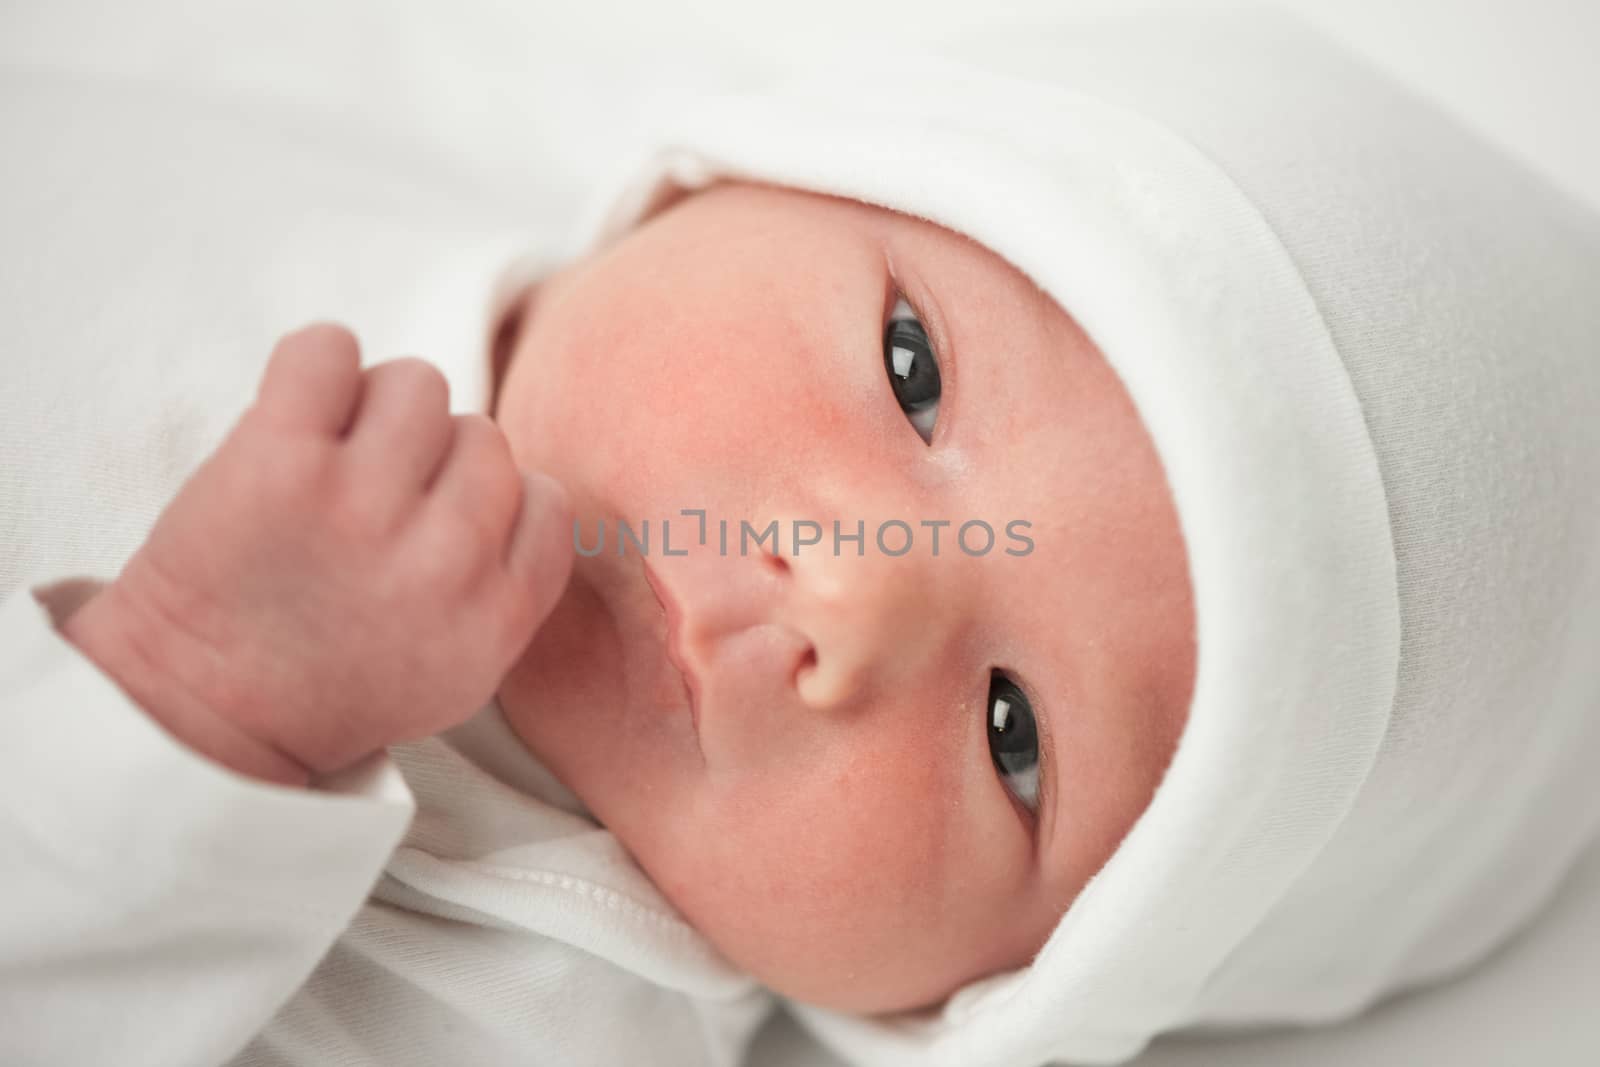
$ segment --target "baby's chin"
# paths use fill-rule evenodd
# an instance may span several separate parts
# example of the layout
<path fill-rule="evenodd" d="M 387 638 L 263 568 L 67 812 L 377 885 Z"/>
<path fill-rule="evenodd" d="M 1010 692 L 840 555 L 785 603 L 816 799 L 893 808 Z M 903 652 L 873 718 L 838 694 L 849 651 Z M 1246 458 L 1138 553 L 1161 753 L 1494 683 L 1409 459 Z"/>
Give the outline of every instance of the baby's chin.
<path fill-rule="evenodd" d="M 772 992 L 791 1000 L 830 1011 L 865 1016 L 937 1015 L 950 996 L 986 973 L 974 973 L 969 977 L 934 976 L 920 962 L 899 968 L 893 961 L 897 953 L 873 953 L 871 959 L 845 960 L 818 967 L 807 949 L 800 949 L 800 956 L 792 960 L 774 959 L 766 950 L 753 959 L 739 952 L 737 945 L 719 944 L 719 949 L 735 964 Z M 715 943 L 715 934 L 696 924 Z M 820 938 L 815 935 L 806 939 L 814 945 Z"/>

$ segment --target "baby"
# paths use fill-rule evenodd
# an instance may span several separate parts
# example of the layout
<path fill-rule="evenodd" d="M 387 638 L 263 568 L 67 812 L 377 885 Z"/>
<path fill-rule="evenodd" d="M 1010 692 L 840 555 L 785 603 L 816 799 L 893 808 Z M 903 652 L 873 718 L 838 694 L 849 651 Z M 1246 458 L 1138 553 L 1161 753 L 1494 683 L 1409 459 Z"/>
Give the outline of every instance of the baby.
<path fill-rule="evenodd" d="M 394 759 L 418 808 L 370 901 L 239 1063 L 314 1062 L 383 1052 L 384 1062 L 544 1054 L 557 1062 L 737 1062 L 771 992 L 852 1065 L 1122 1063 L 1159 1034 L 1188 1027 L 1327 1021 L 1475 963 L 1533 916 L 1600 821 L 1587 770 L 1600 747 L 1596 680 L 1582 658 L 1600 636 L 1596 311 L 1575 289 L 1600 263 L 1593 219 L 1391 85 L 1290 23 L 1237 20 L 1087 24 L 1061 36 L 973 35 L 953 58 L 831 68 L 762 97 L 718 99 L 664 127 L 646 164 L 597 196 L 585 254 L 513 285 L 489 321 L 487 412 L 450 416 L 445 376 L 418 359 L 362 365 L 350 332 L 317 324 L 278 342 L 248 412 L 167 509 L 121 574 L 64 619 L 61 632 L 165 730 L 219 765 L 305 792 L 382 794 Z M 643 1036 L 629 1047 L 595 1018 Z M 564 1012 L 585 1022 L 549 1039 Z"/>
<path fill-rule="evenodd" d="M 934 1004 L 971 979 L 1025 965 L 1149 799 L 1184 722 L 1193 676 L 1192 616 L 1181 538 L 1156 455 L 1118 379 L 1065 311 L 989 250 L 929 222 L 857 202 L 734 181 L 687 198 L 611 247 L 544 280 L 492 385 L 494 419 L 448 415 L 445 379 L 420 360 L 389 361 L 361 373 L 355 339 L 339 327 L 311 326 L 278 344 L 251 412 L 173 503 L 121 575 L 68 620 L 65 631 L 180 739 L 237 770 L 293 785 L 461 721 L 495 691 L 507 721 L 530 749 L 626 847 L 665 895 L 722 953 L 776 992 L 848 1012 L 879 1013 Z M 686 504 L 705 509 L 706 545 L 683 516 L 644 551 L 585 548 L 577 531 L 678 513 Z M 968 521 L 1026 522 L 1031 548 L 1004 553 Z M 718 550 L 721 519 L 763 528 L 783 516 L 769 540 Z M 817 545 L 794 540 L 795 519 L 830 531 Z M 832 547 L 833 524 L 865 535 Z"/>

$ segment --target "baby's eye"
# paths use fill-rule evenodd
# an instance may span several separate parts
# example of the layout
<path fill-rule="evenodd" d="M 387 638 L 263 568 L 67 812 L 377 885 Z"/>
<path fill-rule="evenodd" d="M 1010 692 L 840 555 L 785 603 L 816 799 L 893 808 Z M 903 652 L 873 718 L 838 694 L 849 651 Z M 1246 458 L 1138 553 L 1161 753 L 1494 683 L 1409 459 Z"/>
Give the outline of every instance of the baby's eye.
<path fill-rule="evenodd" d="M 1022 692 L 1004 673 L 992 671 L 987 705 L 988 717 L 987 737 L 993 762 L 1007 788 L 1031 811 L 1037 811 L 1038 795 L 1038 746 L 1035 720 L 1031 706 Z"/>
<path fill-rule="evenodd" d="M 930 342 L 914 311 L 903 297 L 898 297 L 886 326 L 884 341 L 884 359 L 892 389 L 900 406 L 925 443 L 930 443 L 936 420 L 941 388 L 939 369 Z"/>

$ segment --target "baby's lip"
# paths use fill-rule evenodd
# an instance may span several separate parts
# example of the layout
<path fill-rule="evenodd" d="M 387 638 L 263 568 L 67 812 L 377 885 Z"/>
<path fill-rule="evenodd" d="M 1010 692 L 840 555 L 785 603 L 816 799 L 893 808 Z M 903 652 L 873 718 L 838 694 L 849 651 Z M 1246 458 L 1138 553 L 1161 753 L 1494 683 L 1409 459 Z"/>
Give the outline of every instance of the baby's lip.
<path fill-rule="evenodd" d="M 683 681 L 688 697 L 690 715 L 697 735 L 699 731 L 699 704 L 703 690 L 701 683 L 693 667 L 682 654 L 680 642 L 680 626 L 682 619 L 682 612 L 678 602 L 670 590 L 656 574 L 645 557 L 641 556 L 642 568 L 647 582 L 667 619 L 667 634 L 665 644 L 666 656 Z"/>

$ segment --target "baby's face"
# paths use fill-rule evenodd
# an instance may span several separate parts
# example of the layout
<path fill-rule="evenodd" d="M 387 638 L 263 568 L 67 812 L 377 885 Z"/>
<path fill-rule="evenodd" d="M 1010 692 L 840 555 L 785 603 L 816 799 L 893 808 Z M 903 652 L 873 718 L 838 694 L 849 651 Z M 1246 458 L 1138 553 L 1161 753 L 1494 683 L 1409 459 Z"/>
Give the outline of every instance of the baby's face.
<path fill-rule="evenodd" d="M 551 472 L 570 489 L 586 549 L 604 533 L 604 552 L 577 558 L 569 589 L 499 690 L 511 727 L 627 847 L 666 897 L 731 960 L 780 993 L 837 1009 L 873 1014 L 936 1003 L 968 980 L 1025 964 L 1147 804 L 1178 740 L 1191 696 L 1195 656 L 1191 594 L 1178 521 L 1158 459 L 1121 382 L 1070 316 L 999 257 L 940 226 L 855 202 L 749 184 L 723 184 L 694 195 L 542 284 L 500 384 L 495 415 L 522 466 Z M 666 603 L 675 617 L 675 654 L 695 688 L 695 713 L 668 653 Z M 647 556 L 630 541 L 618 556 L 619 522 L 638 530 L 650 523 Z M 822 540 L 795 548 L 793 521 L 818 523 Z M 755 540 L 776 519 L 780 540 Z"/>

